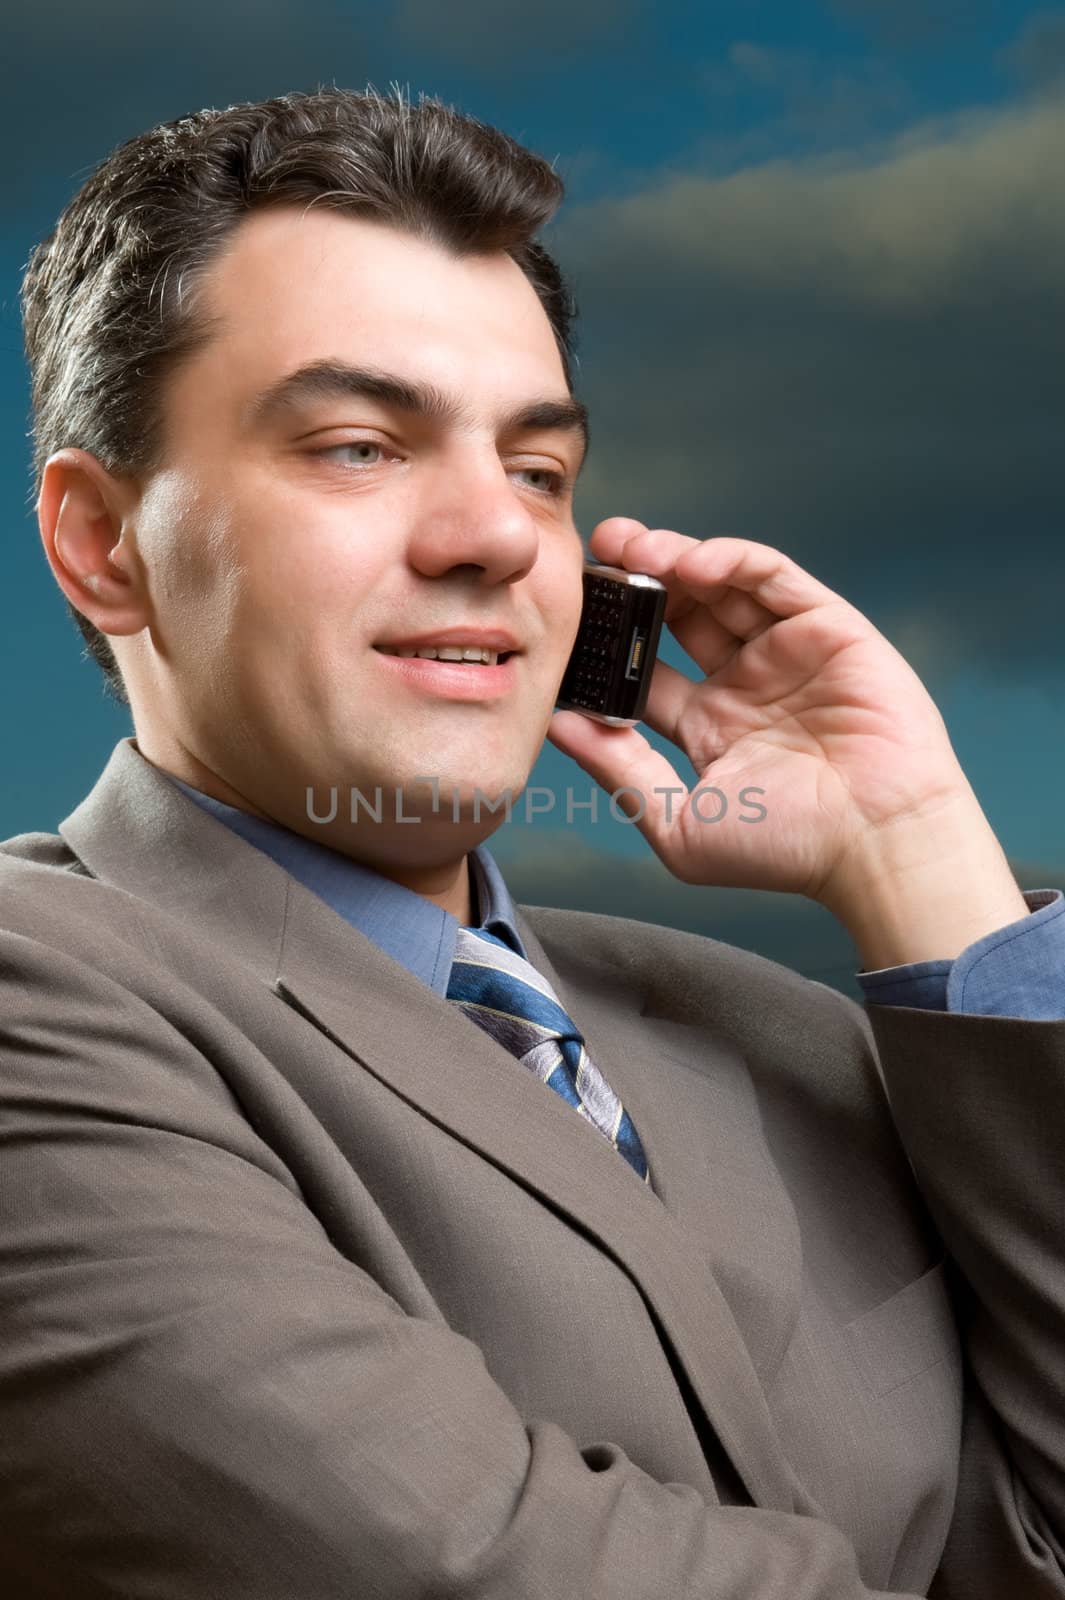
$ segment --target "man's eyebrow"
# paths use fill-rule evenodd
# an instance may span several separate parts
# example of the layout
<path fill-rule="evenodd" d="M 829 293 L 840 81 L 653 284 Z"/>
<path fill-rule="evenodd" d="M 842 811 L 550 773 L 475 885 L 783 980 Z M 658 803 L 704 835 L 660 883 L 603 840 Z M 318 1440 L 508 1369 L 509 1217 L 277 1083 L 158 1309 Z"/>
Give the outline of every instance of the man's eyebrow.
<path fill-rule="evenodd" d="M 285 413 L 318 400 L 343 397 L 366 398 L 430 420 L 468 425 L 473 421 L 471 410 L 432 384 L 414 381 L 382 370 L 330 360 L 318 360 L 289 372 L 261 392 L 245 406 L 241 420 L 246 431 L 259 431 Z M 572 395 L 562 399 L 546 398 L 530 401 L 498 419 L 501 431 L 557 430 L 575 433 L 582 443 L 582 463 L 589 445 L 589 425 L 587 407 Z"/>

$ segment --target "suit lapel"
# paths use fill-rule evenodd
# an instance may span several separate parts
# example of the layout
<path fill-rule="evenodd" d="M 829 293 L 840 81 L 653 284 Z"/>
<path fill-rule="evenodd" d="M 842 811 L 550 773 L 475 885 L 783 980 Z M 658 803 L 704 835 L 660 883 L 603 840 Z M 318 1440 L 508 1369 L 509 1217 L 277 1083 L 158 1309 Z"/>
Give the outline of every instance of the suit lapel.
<path fill-rule="evenodd" d="M 93 791 L 58 829 L 94 875 L 159 904 L 231 949 L 273 990 L 365 1069 L 592 1236 L 635 1282 L 654 1310 L 705 1412 L 756 1505 L 791 1512 L 816 1512 L 780 1449 L 760 1383 L 731 1312 L 706 1262 L 666 1207 L 599 1133 L 447 1000 L 436 994 L 265 855 L 190 800 L 126 740 L 120 741 Z M 595 999 L 594 1035 L 587 1032 L 591 1052 L 603 1046 L 605 1061 L 624 1048 L 624 1016 L 638 1014 L 640 994 L 619 978 L 604 978 Z M 589 995 L 574 996 L 556 972 L 527 918 L 519 912 L 519 926 L 531 959 L 574 1011 L 589 1011 Z"/>
<path fill-rule="evenodd" d="M 619 1095 L 640 1134 L 658 1197 L 685 1232 L 687 1247 L 698 1250 L 737 1323 L 742 1343 L 762 1384 L 775 1377 L 798 1320 L 802 1294 L 802 1241 L 795 1209 L 766 1144 L 764 1124 L 748 1061 L 723 1033 L 661 1011 L 654 962 L 662 960 L 661 945 L 638 925 L 614 918 L 584 917 L 544 907 L 517 907 L 517 922 L 531 959 L 550 978 L 565 1007 L 578 1022 L 591 1057 Z M 632 953 L 645 944 L 646 960 L 633 975 Z M 715 977 L 706 954 L 708 986 Z M 562 971 L 553 963 L 548 950 L 556 952 Z"/>

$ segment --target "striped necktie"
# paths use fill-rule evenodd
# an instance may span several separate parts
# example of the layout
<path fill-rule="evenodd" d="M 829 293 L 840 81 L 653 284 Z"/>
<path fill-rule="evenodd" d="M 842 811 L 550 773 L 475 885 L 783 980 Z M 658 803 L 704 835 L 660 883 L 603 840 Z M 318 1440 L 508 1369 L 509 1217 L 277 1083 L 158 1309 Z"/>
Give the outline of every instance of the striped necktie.
<path fill-rule="evenodd" d="M 447 997 L 597 1128 L 650 1187 L 650 1177 L 641 1141 L 623 1106 L 587 1054 L 581 1034 L 544 976 L 500 938 L 480 928 L 458 927 Z"/>

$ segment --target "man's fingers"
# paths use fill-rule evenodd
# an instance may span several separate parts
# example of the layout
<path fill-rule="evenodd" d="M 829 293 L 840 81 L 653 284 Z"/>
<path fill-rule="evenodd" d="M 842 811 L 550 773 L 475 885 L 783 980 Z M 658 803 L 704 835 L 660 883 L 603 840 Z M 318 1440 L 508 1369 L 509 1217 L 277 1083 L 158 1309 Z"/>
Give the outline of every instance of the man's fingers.
<path fill-rule="evenodd" d="M 703 604 L 713 604 L 724 599 L 728 590 L 741 591 L 773 620 L 797 615 L 840 598 L 836 593 L 806 572 L 782 552 L 758 543 L 722 536 L 699 542 L 696 549 L 685 548 L 679 551 L 673 569 L 676 578 Z"/>
<path fill-rule="evenodd" d="M 762 634 L 779 619 L 747 594 L 729 587 L 720 600 L 706 604 L 691 597 L 687 610 L 679 610 L 666 625 L 686 652 L 708 676 L 720 669 L 733 657 L 741 646 Z"/>
<path fill-rule="evenodd" d="M 624 544 L 636 534 L 648 532 L 646 525 L 634 518 L 615 516 L 603 520 L 595 526 L 589 542 L 589 549 L 596 560 L 610 565 L 625 566 L 621 558 Z M 638 570 L 633 566 L 628 570 Z"/>
<path fill-rule="evenodd" d="M 699 685 L 659 658 L 653 668 L 643 719 L 644 724 L 682 749 L 678 732 L 682 715 L 688 709 L 693 695 L 698 691 Z"/>
<path fill-rule="evenodd" d="M 681 553 L 687 549 L 697 550 L 704 541 L 669 530 L 648 528 L 635 518 L 611 517 L 596 525 L 589 542 L 589 550 L 597 560 L 635 572 L 644 572 L 665 579 Z"/>
<path fill-rule="evenodd" d="M 631 818 L 659 857 L 673 870 L 671 855 L 679 856 L 678 848 L 670 849 L 670 837 L 689 796 L 688 784 L 684 784 L 668 760 L 656 751 L 636 728 L 612 728 L 570 711 L 556 712 L 548 728 L 548 737 L 583 768 L 612 797 L 617 811 Z"/>
<path fill-rule="evenodd" d="M 777 618 L 793 616 L 840 597 L 779 550 L 757 542 L 726 536 L 697 539 L 665 529 L 649 529 L 634 519 L 615 517 L 598 524 L 588 545 L 597 559 L 660 578 L 671 589 L 671 600 L 678 585 L 705 606 L 717 607 L 734 589 L 749 596 L 746 608 L 729 598 L 732 617 L 743 637 L 751 637 Z M 679 617 L 683 609 L 674 599 L 666 618 L 672 628 L 671 610 Z M 718 614 L 721 621 L 731 627 L 730 617 Z M 764 613 L 751 609 L 751 604 L 764 608 Z"/>
<path fill-rule="evenodd" d="M 688 655 L 708 677 L 724 667 L 742 646 L 745 640 L 731 629 L 708 608 L 689 598 L 687 609 L 679 612 L 665 624 Z"/>

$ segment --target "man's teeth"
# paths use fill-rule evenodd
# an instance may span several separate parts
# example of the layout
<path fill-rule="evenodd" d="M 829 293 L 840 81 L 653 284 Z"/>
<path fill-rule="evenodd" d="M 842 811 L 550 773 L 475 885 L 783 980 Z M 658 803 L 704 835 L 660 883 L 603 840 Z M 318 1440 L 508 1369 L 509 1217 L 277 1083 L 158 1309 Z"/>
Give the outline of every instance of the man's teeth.
<path fill-rule="evenodd" d="M 406 657 L 418 657 L 426 659 L 473 662 L 491 665 L 497 664 L 499 653 L 491 650 L 472 648 L 444 647 L 439 649 L 425 648 L 416 650 L 410 649 L 397 649 L 384 652 Z"/>

